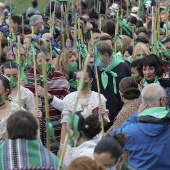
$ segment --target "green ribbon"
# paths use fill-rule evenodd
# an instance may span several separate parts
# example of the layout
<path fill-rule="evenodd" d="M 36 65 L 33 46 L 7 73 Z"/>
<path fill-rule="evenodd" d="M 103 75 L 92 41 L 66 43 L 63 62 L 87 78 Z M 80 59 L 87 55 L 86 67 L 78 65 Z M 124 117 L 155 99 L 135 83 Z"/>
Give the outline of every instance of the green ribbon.
<path fill-rule="evenodd" d="M 122 62 L 124 61 L 119 57 L 114 54 L 112 57 L 113 57 L 109 65 L 105 68 L 103 68 L 99 67 L 99 70 L 102 71 L 101 78 L 103 87 L 105 88 L 103 89 L 106 89 L 108 85 L 108 73 L 112 75 L 113 79 L 113 85 L 114 93 L 117 94 L 116 79 L 117 75 L 118 74 L 112 71 L 117 65 L 118 65 Z"/>
<path fill-rule="evenodd" d="M 49 133 L 49 134 L 52 138 L 54 142 L 54 145 L 51 146 L 59 146 L 59 142 L 57 142 L 56 137 L 55 135 L 53 126 L 51 122 L 47 121 L 46 122 L 47 129 Z"/>
<path fill-rule="evenodd" d="M 144 78 L 142 83 L 144 87 L 148 85 L 149 85 L 148 81 Z M 158 79 L 160 78 L 156 76 L 154 82 L 152 82 L 160 85 L 160 83 Z"/>
<path fill-rule="evenodd" d="M 143 111 L 142 113 L 138 114 L 138 117 L 147 116 L 151 116 L 156 118 L 161 119 L 167 116 L 168 115 L 170 110 L 165 107 L 152 107 L 154 108 L 150 108 Z"/>

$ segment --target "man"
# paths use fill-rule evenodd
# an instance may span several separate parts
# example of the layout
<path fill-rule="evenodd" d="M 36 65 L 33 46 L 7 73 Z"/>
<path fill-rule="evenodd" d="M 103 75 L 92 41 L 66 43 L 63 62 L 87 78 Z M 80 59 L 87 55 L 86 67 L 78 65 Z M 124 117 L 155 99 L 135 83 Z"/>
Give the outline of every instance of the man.
<path fill-rule="evenodd" d="M 97 48 L 99 52 L 99 57 L 101 54 L 101 60 L 100 62 L 98 71 L 100 88 L 101 94 L 103 94 L 107 100 L 106 107 L 109 111 L 110 112 L 109 119 L 110 117 L 110 122 L 106 127 L 106 131 L 113 123 L 113 121 L 116 116 L 121 109 L 122 108 L 122 104 L 121 99 L 119 93 L 118 85 L 122 78 L 127 77 L 131 75 L 130 68 L 127 64 L 123 62 L 120 58 L 115 55 L 113 55 L 113 50 L 110 45 L 105 42 L 100 42 L 97 44 Z M 92 86 L 92 90 L 97 91 L 97 84 L 95 79 Z"/>
<path fill-rule="evenodd" d="M 0 61 L 0 66 L 2 66 L 6 61 L 7 51 L 8 47 L 8 43 L 7 39 L 3 38 L 2 40 L 1 38 L 1 48 Z"/>
<path fill-rule="evenodd" d="M 51 106 L 50 104 L 52 103 L 54 96 L 55 96 L 60 99 L 62 99 L 68 94 L 69 90 L 69 84 L 63 74 L 51 66 L 51 57 L 49 53 L 49 50 L 44 47 L 42 47 L 39 52 L 38 50 L 36 56 L 37 69 L 36 72 L 36 76 L 38 87 L 37 86 L 38 91 L 39 103 L 39 108 L 41 111 L 43 115 L 42 114 L 42 119 L 40 123 L 41 135 L 41 139 L 43 144 L 45 145 L 46 143 L 46 126 L 45 122 L 46 122 L 45 116 L 46 118 L 45 111 L 45 103 L 44 96 L 45 96 L 44 92 L 42 74 L 42 60 L 44 59 L 46 64 L 45 67 L 46 67 L 47 77 L 47 81 L 49 105 L 48 104 L 49 110 L 50 122 L 51 122 L 54 128 L 55 133 L 56 137 L 55 137 L 59 142 L 60 138 L 61 125 L 60 123 L 61 113 L 59 107 L 61 106 L 58 106 L 58 110 Z M 26 75 L 28 79 L 28 84 L 26 84 L 26 87 L 32 91 L 35 95 L 35 86 L 34 81 L 35 83 L 34 76 L 34 68 L 31 68 L 26 74 Z M 55 153 L 57 153 L 57 147 L 53 148 L 51 146 L 51 150 Z M 55 141 L 51 142 L 51 144 Z"/>
<path fill-rule="evenodd" d="M 29 25 L 32 26 L 33 26 L 34 30 L 34 34 L 39 35 L 41 35 L 41 30 L 43 30 L 43 19 L 41 15 L 34 15 L 30 18 Z"/>
<path fill-rule="evenodd" d="M 19 16 L 12 16 L 11 19 L 11 24 L 13 31 L 15 35 L 19 35 L 22 34 L 23 30 L 22 32 L 22 26 L 20 24 L 22 23 L 20 22 L 21 20 Z"/>
<path fill-rule="evenodd" d="M 32 113 L 27 112 L 27 111 L 20 110 L 10 116 L 7 121 L 7 128 L 8 136 L 9 140 L 7 140 L 0 145 L 0 169 L 25 169 L 25 168 L 29 169 L 34 168 L 38 169 L 38 168 L 42 169 L 46 168 L 47 169 L 54 168 L 52 169 L 57 169 L 59 160 L 57 156 L 56 156 L 45 148 L 37 139 L 37 135 L 38 125 L 36 120 Z"/>
<path fill-rule="evenodd" d="M 86 32 L 85 37 L 85 41 L 87 44 L 88 48 L 88 52 L 92 52 L 93 51 L 92 48 L 92 42 L 91 33 L 92 31 L 93 40 L 94 42 L 98 41 L 101 35 L 101 31 L 100 33 L 99 29 L 95 28 L 91 28 L 93 29 L 90 29 Z"/>
<path fill-rule="evenodd" d="M 51 36 L 50 33 L 44 33 L 42 36 L 42 37 L 46 42 L 45 47 L 49 49 L 50 45 L 50 40 Z"/>
<path fill-rule="evenodd" d="M 132 116 L 117 129 L 116 133 L 122 132 L 127 138 L 125 146 L 125 150 L 129 152 L 129 159 L 128 161 L 129 165 L 138 170 L 169 170 L 170 164 L 169 158 L 170 156 L 170 144 L 169 146 L 170 140 L 170 111 L 166 107 L 166 94 L 164 90 L 160 85 L 156 84 L 150 84 L 144 88 L 141 95 L 143 103 L 141 105 L 137 113 Z M 109 132 L 112 136 L 115 132 L 115 131 Z"/>
<path fill-rule="evenodd" d="M 26 11 L 26 18 L 30 17 L 31 15 L 40 14 L 40 13 L 41 12 L 36 9 L 38 5 L 38 4 L 37 0 L 34 0 L 32 3 L 32 7 L 29 7 Z"/>

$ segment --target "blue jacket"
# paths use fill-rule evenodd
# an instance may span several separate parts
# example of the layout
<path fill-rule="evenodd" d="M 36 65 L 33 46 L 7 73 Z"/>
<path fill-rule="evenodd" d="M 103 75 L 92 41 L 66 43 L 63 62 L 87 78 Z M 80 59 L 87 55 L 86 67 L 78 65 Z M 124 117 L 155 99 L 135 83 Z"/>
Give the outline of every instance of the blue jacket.
<path fill-rule="evenodd" d="M 127 138 L 125 149 L 126 151 L 130 152 L 128 163 L 130 166 L 138 170 L 170 170 L 170 125 L 165 126 L 167 125 L 148 123 L 143 123 L 137 122 L 137 115 L 139 114 L 134 114 L 126 121 L 115 131 L 111 131 L 110 133 L 111 137 L 115 132 L 117 133 L 122 132 Z"/>

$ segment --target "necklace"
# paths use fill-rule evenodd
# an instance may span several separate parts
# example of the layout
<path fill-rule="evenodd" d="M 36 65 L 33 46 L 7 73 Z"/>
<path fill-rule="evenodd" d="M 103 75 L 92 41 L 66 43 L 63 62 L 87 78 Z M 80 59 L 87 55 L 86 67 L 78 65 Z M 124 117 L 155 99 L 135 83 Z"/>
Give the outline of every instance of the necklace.
<path fill-rule="evenodd" d="M 4 103 L 0 104 L 0 107 L 4 105 L 5 105 L 5 101 Z"/>

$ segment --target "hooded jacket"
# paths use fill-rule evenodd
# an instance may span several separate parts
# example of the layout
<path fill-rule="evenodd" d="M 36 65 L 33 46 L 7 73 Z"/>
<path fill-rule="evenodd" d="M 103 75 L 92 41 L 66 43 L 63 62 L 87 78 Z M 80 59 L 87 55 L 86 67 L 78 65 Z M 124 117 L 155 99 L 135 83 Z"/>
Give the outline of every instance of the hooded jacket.
<path fill-rule="evenodd" d="M 152 117 L 151 115 L 143 114 L 143 116 L 139 116 L 137 113 L 133 115 L 126 121 L 115 131 L 111 131 L 109 135 L 113 135 L 116 131 L 116 133 L 122 132 L 127 138 L 125 149 L 127 151 L 130 153 L 128 163 L 130 166 L 138 170 L 169 170 L 170 168 L 170 160 L 169 162 L 170 154 L 170 130 L 169 119 L 170 115 L 168 110 L 167 109 L 167 114 L 165 114 L 166 110 L 166 108 L 161 108 L 164 110 L 161 110 L 158 108 L 153 109 L 158 111 L 154 111 Z M 160 115 L 164 114 L 164 116 Z"/>

